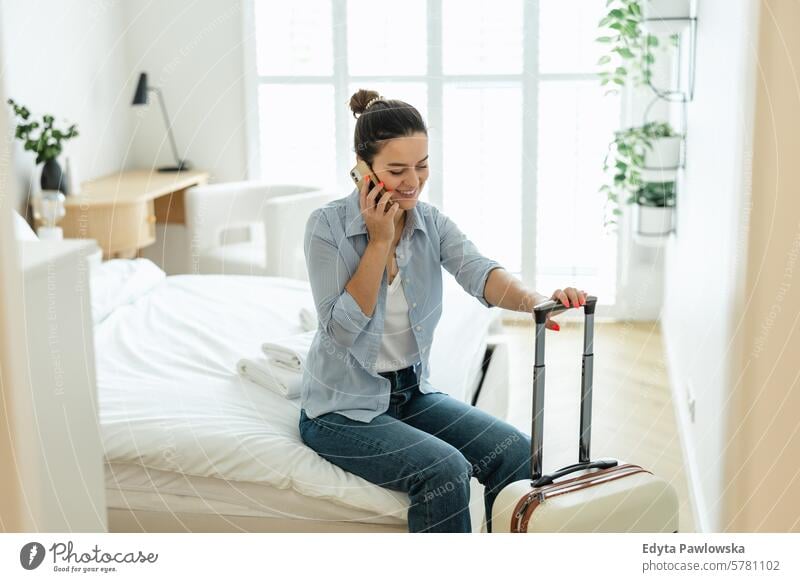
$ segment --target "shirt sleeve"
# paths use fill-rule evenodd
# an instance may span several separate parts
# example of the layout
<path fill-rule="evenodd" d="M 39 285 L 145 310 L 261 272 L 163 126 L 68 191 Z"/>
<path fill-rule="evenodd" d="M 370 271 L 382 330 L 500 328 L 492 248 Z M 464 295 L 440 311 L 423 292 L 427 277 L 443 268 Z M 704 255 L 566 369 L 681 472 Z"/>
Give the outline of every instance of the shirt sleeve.
<path fill-rule="evenodd" d="M 462 288 L 486 307 L 495 307 L 484 298 L 485 284 L 492 269 L 504 267 L 497 261 L 486 257 L 480 253 L 476 246 L 459 228 L 456 223 L 436 208 L 434 212 L 435 222 L 440 239 L 440 245 L 441 263 L 447 271 L 451 273 Z"/>
<path fill-rule="evenodd" d="M 358 337 L 365 329 L 372 317 L 365 315 L 353 297 L 345 288 L 352 275 L 332 236 L 330 226 L 321 208 L 311 213 L 306 225 L 304 240 L 304 249 L 309 279 L 319 321 L 330 337 L 337 343 L 347 348 L 352 347 Z"/>

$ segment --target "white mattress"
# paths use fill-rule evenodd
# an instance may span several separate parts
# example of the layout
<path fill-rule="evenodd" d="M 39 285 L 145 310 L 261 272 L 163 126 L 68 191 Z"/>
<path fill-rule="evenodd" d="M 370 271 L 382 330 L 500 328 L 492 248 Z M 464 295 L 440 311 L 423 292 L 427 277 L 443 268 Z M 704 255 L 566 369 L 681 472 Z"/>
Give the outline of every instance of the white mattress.
<path fill-rule="evenodd" d="M 241 356 L 258 354 L 263 341 L 302 332 L 297 314 L 301 307 L 314 308 L 308 283 L 281 278 L 222 275 L 182 275 L 169 277 L 132 303 L 118 307 L 95 328 L 96 362 L 102 436 L 105 450 L 109 507 L 222 514 L 367 521 L 388 524 L 405 522 L 409 500 L 407 494 L 377 486 L 328 462 L 302 443 L 298 430 L 299 400 L 287 400 L 236 375 L 235 364 Z M 431 383 L 457 397 L 475 383 L 485 343 L 491 313 L 452 281 L 446 285 L 443 313 L 431 357 Z"/>
<path fill-rule="evenodd" d="M 395 525 L 406 521 L 394 515 L 381 515 L 352 506 L 339 505 L 324 499 L 301 494 L 292 488 L 280 489 L 267 484 L 227 480 L 211 477 L 200 477 L 153 469 L 130 463 L 106 463 L 107 507 L 178 513 L 197 513 L 214 515 L 306 519 L 318 521 L 344 521 Z"/>

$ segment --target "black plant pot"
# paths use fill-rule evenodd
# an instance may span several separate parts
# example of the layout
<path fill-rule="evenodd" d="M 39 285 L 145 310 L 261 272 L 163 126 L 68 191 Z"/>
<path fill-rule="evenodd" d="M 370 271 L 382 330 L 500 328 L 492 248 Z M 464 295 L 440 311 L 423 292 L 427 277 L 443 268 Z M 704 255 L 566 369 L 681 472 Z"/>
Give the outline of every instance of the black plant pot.
<path fill-rule="evenodd" d="M 59 164 L 54 158 L 45 162 L 42 169 L 40 185 L 43 190 L 56 190 L 60 191 L 66 195 L 69 194 L 66 181 L 66 178 Z"/>

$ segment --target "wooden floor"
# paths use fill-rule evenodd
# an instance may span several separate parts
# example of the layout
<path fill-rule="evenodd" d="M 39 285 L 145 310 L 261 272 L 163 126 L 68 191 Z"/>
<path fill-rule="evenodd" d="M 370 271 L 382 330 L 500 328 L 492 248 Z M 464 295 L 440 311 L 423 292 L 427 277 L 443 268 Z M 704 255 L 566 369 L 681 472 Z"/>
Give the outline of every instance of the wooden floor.
<path fill-rule="evenodd" d="M 613 457 L 645 467 L 674 484 L 680 500 L 680 532 L 695 532 L 695 528 L 668 378 L 658 322 L 595 323 L 593 409 L 591 457 Z M 577 462 L 583 322 L 569 322 L 560 317 L 560 331 L 546 331 L 546 374 L 543 467 L 546 472 Z M 534 356 L 534 326 L 505 325 L 509 340 L 511 367 L 511 388 L 509 400 L 509 421 L 528 435 L 531 431 L 532 379 Z"/>

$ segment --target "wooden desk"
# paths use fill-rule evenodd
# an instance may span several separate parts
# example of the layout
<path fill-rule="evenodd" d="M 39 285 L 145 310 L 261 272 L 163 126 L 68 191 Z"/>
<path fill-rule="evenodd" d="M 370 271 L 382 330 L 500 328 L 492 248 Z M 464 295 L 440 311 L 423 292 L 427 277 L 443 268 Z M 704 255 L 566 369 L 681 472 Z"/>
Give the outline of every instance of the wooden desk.
<path fill-rule="evenodd" d="M 102 250 L 104 258 L 134 258 L 140 249 L 154 243 L 156 239 L 155 223 L 184 224 L 184 193 L 187 188 L 208 182 L 208 173 L 204 171 L 160 172 L 153 170 L 129 170 L 84 182 L 81 191 L 66 198 L 66 215 L 60 224 L 66 238 L 84 238 L 95 239 Z"/>

